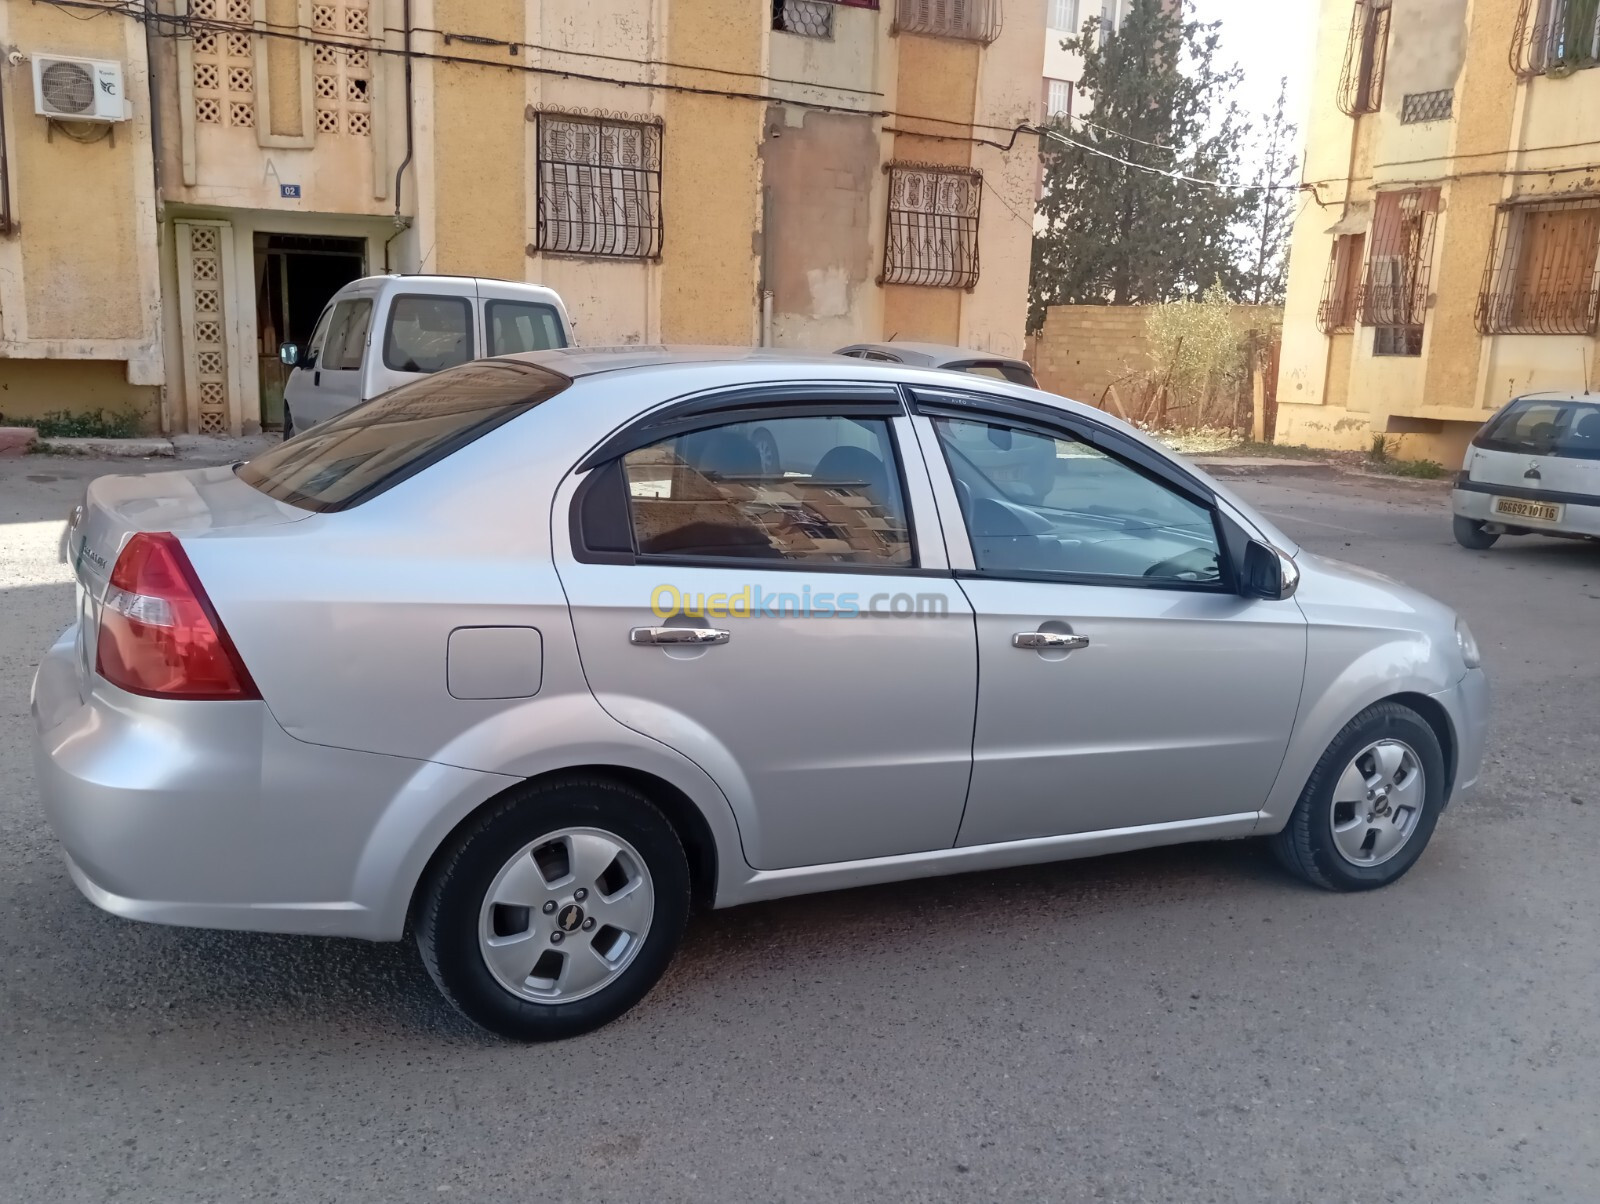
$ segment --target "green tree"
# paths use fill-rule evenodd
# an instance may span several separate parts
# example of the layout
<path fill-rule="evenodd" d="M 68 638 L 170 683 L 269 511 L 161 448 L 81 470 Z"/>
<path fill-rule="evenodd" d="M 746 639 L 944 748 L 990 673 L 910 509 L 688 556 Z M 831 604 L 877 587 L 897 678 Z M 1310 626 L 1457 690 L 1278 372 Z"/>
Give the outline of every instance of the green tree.
<path fill-rule="evenodd" d="M 1298 162 L 1292 150 L 1299 128 L 1287 119 L 1287 77 L 1282 77 L 1275 107 L 1267 114 L 1257 146 L 1258 170 L 1252 182 L 1256 210 L 1250 231 L 1241 300 L 1256 304 L 1282 304 L 1286 290 L 1288 245 L 1293 226 Z"/>
<path fill-rule="evenodd" d="M 1064 47 L 1083 56 L 1080 90 L 1090 103 L 1087 119 L 1057 120 L 1040 138 L 1045 190 L 1039 209 L 1044 228 L 1034 240 L 1029 329 L 1041 327 L 1046 305 L 1066 303 L 1142 304 L 1194 297 L 1219 279 L 1229 297 L 1240 295 L 1243 231 L 1252 221 L 1257 196 L 1239 185 L 1238 166 L 1248 129 L 1233 96 L 1243 71 L 1216 67 L 1220 23 L 1194 22 L 1171 0 L 1135 0 L 1121 27 L 1112 31 L 1093 15 Z"/>

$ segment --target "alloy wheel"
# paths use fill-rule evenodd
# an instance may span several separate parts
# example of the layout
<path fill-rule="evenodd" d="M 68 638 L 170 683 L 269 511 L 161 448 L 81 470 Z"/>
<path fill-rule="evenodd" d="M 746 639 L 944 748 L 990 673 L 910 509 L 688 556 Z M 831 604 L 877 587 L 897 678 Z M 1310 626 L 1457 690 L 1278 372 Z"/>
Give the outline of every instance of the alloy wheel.
<path fill-rule="evenodd" d="M 1390 860 L 1404 848 L 1417 828 L 1426 797 L 1425 777 L 1418 755 L 1410 746 L 1396 739 L 1382 739 L 1363 748 L 1350 762 L 1335 784 L 1331 812 L 1333 843 L 1341 856 L 1355 866 L 1372 867 Z"/>
<path fill-rule="evenodd" d="M 544 1004 L 567 1003 L 590 996 L 610 985 L 627 969 L 643 945 L 655 911 L 655 888 L 643 858 L 628 840 L 599 828 L 574 827 L 555 830 L 522 847 L 498 872 L 485 895 L 479 918 L 479 948 L 485 964 L 498 983 L 517 997 Z"/>

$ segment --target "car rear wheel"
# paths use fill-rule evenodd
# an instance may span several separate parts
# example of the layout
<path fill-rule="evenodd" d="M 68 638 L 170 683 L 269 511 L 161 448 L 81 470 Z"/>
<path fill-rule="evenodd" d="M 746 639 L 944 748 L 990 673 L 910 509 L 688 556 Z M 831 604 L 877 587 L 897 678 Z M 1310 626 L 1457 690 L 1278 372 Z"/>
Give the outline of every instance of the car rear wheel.
<path fill-rule="evenodd" d="M 1493 546 L 1499 538 L 1498 534 L 1485 532 L 1485 522 L 1459 516 L 1453 516 L 1453 531 L 1456 541 L 1463 547 L 1474 550 L 1485 550 Z"/>
<path fill-rule="evenodd" d="M 1404 875 L 1424 851 L 1445 801 L 1446 775 L 1443 753 L 1435 731 L 1418 713 L 1400 704 L 1385 701 L 1359 714 L 1337 735 L 1315 767 L 1284 830 L 1272 838 L 1273 848 L 1283 866 L 1308 882 L 1332 890 L 1366 890 L 1386 885 Z"/>
<path fill-rule="evenodd" d="M 643 794 L 612 781 L 583 779 L 546 782 L 514 791 L 461 833 L 440 856 L 422 897 L 414 929 L 424 963 L 444 996 L 467 1017 L 500 1035 L 531 1042 L 577 1036 L 610 1022 L 641 1000 L 664 972 L 680 940 L 689 909 L 690 882 L 686 856 L 671 825 Z"/>

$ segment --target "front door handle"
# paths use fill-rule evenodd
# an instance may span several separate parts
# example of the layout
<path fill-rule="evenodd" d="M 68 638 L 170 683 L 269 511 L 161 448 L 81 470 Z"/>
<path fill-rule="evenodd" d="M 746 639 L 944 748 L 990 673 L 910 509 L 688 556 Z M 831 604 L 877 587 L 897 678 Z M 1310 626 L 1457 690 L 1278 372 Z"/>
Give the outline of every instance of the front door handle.
<path fill-rule="evenodd" d="M 1071 650 L 1084 648 L 1090 644 L 1089 636 L 1043 631 L 1016 633 L 1012 638 L 1013 646 L 1021 649 L 1038 650 Z"/>
<path fill-rule="evenodd" d="M 732 634 L 727 630 L 702 628 L 661 626 L 663 627 L 637 627 L 630 630 L 629 643 L 636 645 L 679 646 L 702 646 L 727 644 Z"/>

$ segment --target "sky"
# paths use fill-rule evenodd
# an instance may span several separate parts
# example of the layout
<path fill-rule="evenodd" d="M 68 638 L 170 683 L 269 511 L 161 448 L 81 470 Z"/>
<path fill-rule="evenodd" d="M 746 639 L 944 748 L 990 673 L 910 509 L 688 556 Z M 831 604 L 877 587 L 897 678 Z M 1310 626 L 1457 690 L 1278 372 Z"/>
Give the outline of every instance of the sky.
<path fill-rule="evenodd" d="M 1219 67 L 1239 63 L 1246 73 L 1238 97 L 1241 107 L 1256 120 L 1274 104 L 1281 76 L 1289 76 L 1288 115 L 1304 134 L 1309 103 L 1309 77 L 1311 72 L 1318 0 L 1190 0 L 1197 20 L 1222 22 Z"/>

